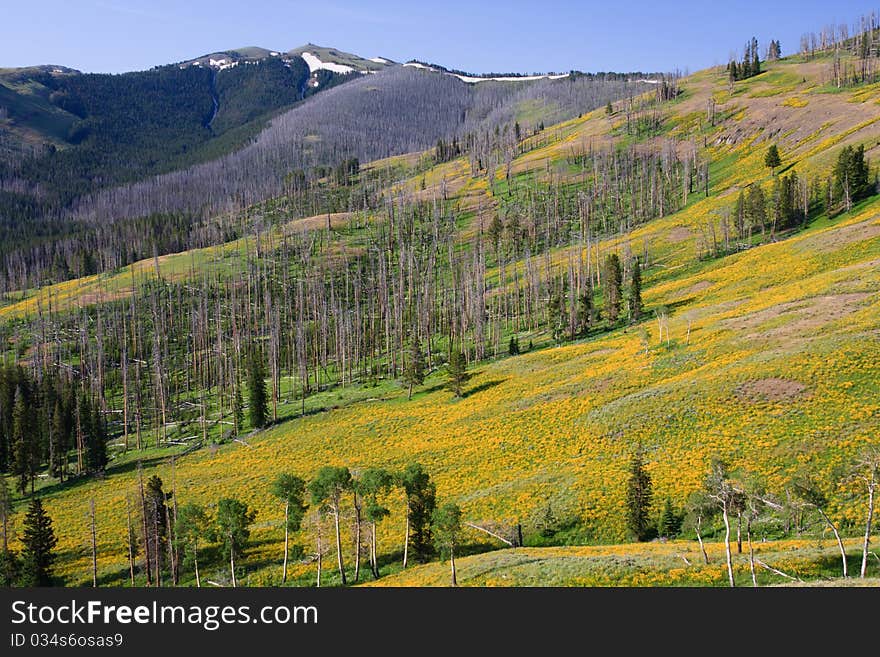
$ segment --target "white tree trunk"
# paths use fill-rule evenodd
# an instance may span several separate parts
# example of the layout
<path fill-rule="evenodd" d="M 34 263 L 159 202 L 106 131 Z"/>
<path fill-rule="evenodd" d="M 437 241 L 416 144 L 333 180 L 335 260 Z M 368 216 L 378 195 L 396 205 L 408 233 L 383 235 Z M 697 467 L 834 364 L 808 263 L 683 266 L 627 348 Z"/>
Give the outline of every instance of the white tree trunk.
<path fill-rule="evenodd" d="M 341 538 L 340 532 L 339 511 L 338 506 L 334 511 L 335 531 L 338 567 L 340 575 L 341 582 L 344 587 L 347 583 L 344 568 L 342 553 Z"/>
<path fill-rule="evenodd" d="M 758 586 L 756 576 L 754 552 L 751 537 L 751 520 L 749 520 L 747 524 L 747 540 L 749 551 L 749 557 L 750 569 L 753 587 L 757 588 Z"/>
<path fill-rule="evenodd" d="M 696 534 L 705 565 L 709 565 L 709 557 L 705 548 L 701 535 L 700 529 L 701 523 L 701 518 L 697 523 L 696 530 Z"/>
<path fill-rule="evenodd" d="M 197 555 L 198 547 L 197 542 L 194 546 L 194 566 L 197 588 L 201 588 L 200 581 L 200 576 L 199 572 Z"/>
<path fill-rule="evenodd" d="M 822 509 L 817 507 L 817 509 L 823 519 L 832 531 L 835 537 L 841 554 L 843 577 L 848 578 L 848 569 L 846 552 L 841 538 L 836 527 Z"/>
<path fill-rule="evenodd" d="M 876 485 L 875 472 L 872 470 L 870 480 L 868 484 L 868 509 L 865 534 L 863 544 L 863 552 L 860 573 L 860 578 L 865 578 L 869 551 L 870 537 L 871 532 L 874 508 L 874 494 Z"/>
<path fill-rule="evenodd" d="M 288 562 L 289 531 L 289 500 L 285 502 L 285 525 L 284 548 L 283 563 L 282 584 L 286 583 L 287 576 Z"/>
<path fill-rule="evenodd" d="M 410 524 L 408 510 L 408 504 L 407 507 L 406 514 L 405 537 L 403 557 L 403 566 L 404 570 L 407 566 L 408 556 L 408 544 L 409 540 Z"/>
<path fill-rule="evenodd" d="M 731 531 L 726 502 L 722 506 L 722 513 L 725 526 L 725 546 L 726 562 L 730 587 L 735 587 L 732 563 L 732 558 L 730 540 Z"/>

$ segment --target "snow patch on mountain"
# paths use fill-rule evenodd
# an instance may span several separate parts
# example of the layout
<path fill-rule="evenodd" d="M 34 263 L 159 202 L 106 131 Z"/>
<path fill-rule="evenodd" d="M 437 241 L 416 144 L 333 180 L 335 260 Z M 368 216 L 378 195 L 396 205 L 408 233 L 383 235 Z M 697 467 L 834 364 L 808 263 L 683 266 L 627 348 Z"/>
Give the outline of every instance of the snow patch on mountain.
<path fill-rule="evenodd" d="M 308 52 L 303 52 L 301 56 L 309 67 L 311 74 L 318 70 L 328 70 L 335 73 L 343 74 L 352 73 L 355 69 L 346 65 L 329 62 L 322 62 L 315 54 Z"/>
<path fill-rule="evenodd" d="M 416 62 L 407 62 L 403 66 L 416 68 L 436 72 L 440 72 L 457 78 L 467 83 L 475 83 L 487 81 L 510 81 L 514 82 L 521 81 L 532 81 L 544 79 L 559 79 L 568 77 L 568 74 L 548 74 L 528 76 L 508 76 L 482 77 L 463 75 L 442 70 Z"/>
<path fill-rule="evenodd" d="M 568 74 L 560 74 L 552 75 L 548 74 L 528 76 L 510 76 L 488 77 L 483 77 L 469 76 L 451 73 L 454 76 L 465 82 L 472 83 L 487 81 L 532 81 L 544 79 L 559 79 L 568 77 Z"/>

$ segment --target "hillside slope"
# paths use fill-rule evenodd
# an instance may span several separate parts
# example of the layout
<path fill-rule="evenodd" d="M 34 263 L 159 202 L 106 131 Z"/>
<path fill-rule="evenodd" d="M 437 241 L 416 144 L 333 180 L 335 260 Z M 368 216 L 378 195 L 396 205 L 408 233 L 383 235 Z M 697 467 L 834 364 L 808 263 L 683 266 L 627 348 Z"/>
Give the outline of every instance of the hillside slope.
<path fill-rule="evenodd" d="M 509 358 L 490 350 L 459 400 L 442 388 L 443 371 L 436 371 L 410 401 L 402 384 L 385 380 L 377 388 L 358 382 L 329 389 L 310 402 L 310 413 L 298 419 L 300 401 L 289 390 L 279 405 L 282 423 L 238 441 L 198 450 L 170 463 L 168 449 L 145 452 L 144 475 L 158 474 L 186 501 L 209 505 L 225 495 L 239 497 L 258 511 L 247 562 L 252 584 L 274 582 L 281 542 L 281 508 L 267 488 L 277 473 L 290 471 L 310 476 L 323 465 L 400 467 L 417 460 L 432 474 L 440 499 L 457 501 L 472 523 L 522 524 L 527 534 L 537 533 L 549 508 L 557 519 L 559 541 L 583 543 L 625 541 L 624 483 L 630 455 L 639 443 L 646 448 L 657 501 L 668 497 L 678 508 L 701 485 L 712 457 L 721 457 L 761 479 L 768 489 L 782 494 L 803 467 L 822 480 L 833 481 L 840 466 L 866 446 L 876 444 L 880 420 L 880 204 L 876 196 L 835 217 L 815 216 L 807 226 L 721 256 L 706 257 L 741 189 L 775 179 L 762 162 L 768 143 L 779 143 L 788 173 L 825 180 L 843 144 L 865 143 L 869 156 L 878 153 L 880 88 L 829 92 L 816 63 L 787 60 L 730 89 L 723 71 L 703 71 L 683 81 L 683 97 L 662 106 L 661 132 L 637 141 L 621 132 L 623 115 L 598 110 L 527 138 L 532 146 L 511 162 L 511 184 L 499 170 L 492 181 L 470 176 L 466 161 L 452 161 L 398 183 L 396 189 L 437 198 L 441 185 L 459 204 L 462 249 L 505 205 L 505 186 L 577 177 L 569 159 L 575 152 L 615 141 L 636 141 L 640 148 L 659 149 L 673 135 L 704 144 L 712 156 L 708 194 L 692 193 L 683 209 L 593 245 L 601 253 L 634 251 L 648 253 L 644 275 L 646 320 L 557 346 L 545 328 L 517 331 L 525 353 Z M 118 456 L 105 478 L 46 488 L 46 506 L 58 525 L 63 558 L 59 568 L 71 583 L 88 579 L 86 499 L 93 496 L 98 508 L 99 568 L 107 583 L 118 583 L 128 577 L 124 544 L 126 500 L 134 495 L 137 474 L 132 453 Z M 388 549 L 403 535 L 402 501 L 391 499 L 391 517 L 382 524 L 380 542 Z M 833 514 L 855 533 L 864 511 L 841 495 L 833 504 Z M 584 244 L 549 249 L 545 267 L 562 273 Z M 510 283 L 511 268 L 524 271 L 525 261 L 486 272 L 494 294 Z M 193 276 L 226 256 L 216 253 L 190 253 Z M 716 100 L 716 124 L 704 121 L 708 99 Z M 102 301 L 85 282 L 82 304 Z M 54 287 L 59 294 L 78 294 L 76 282 Z M 26 302 L 4 310 L 12 319 L 28 309 Z M 126 271 L 101 277 L 102 283 L 125 280 Z M 150 276 L 152 260 L 139 269 Z M 643 581 L 629 574 L 617 581 Z"/>

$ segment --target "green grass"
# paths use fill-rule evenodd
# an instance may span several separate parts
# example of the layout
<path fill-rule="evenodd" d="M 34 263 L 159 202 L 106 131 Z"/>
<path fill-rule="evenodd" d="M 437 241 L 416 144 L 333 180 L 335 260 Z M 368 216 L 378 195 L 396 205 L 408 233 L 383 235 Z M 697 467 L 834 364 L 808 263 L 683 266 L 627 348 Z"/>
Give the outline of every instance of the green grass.
<path fill-rule="evenodd" d="M 71 126 L 77 121 L 77 117 L 56 107 L 49 102 L 48 95 L 48 90 L 44 88 L 38 89 L 33 84 L 25 88 L 13 89 L 0 81 L 0 107 L 6 108 L 12 121 L 9 127 L 14 131 L 22 130 L 25 125 L 46 138 L 60 144 L 66 141 Z"/>

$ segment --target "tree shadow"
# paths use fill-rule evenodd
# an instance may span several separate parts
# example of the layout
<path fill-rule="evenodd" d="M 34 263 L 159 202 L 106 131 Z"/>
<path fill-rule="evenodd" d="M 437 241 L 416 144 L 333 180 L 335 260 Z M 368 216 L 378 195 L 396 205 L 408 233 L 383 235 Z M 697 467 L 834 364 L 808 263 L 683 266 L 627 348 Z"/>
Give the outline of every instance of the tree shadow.
<path fill-rule="evenodd" d="M 462 398 L 467 398 L 490 389 L 502 384 L 506 380 L 502 379 L 496 379 L 481 383 L 481 384 L 463 392 Z"/>
<path fill-rule="evenodd" d="M 134 460 L 107 468 L 103 475 L 88 474 L 76 475 L 62 482 L 58 481 L 39 488 L 36 492 L 37 496 L 49 495 L 66 490 L 74 490 L 84 485 L 105 479 L 110 475 L 123 474 L 135 471 L 139 462 L 146 469 L 163 463 L 167 463 L 170 458 L 179 456 L 179 454 L 169 453 L 164 455 L 152 457 L 145 459 Z"/>

